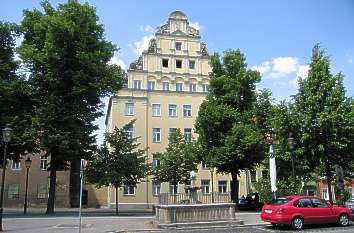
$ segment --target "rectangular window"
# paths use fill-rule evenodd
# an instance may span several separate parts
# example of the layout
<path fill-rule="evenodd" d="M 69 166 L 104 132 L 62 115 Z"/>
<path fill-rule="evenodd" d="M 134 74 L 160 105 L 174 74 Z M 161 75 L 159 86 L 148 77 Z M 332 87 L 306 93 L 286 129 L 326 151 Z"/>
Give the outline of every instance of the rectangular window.
<path fill-rule="evenodd" d="M 148 90 L 155 90 L 155 82 L 153 81 L 148 81 Z"/>
<path fill-rule="evenodd" d="M 189 91 L 192 92 L 196 92 L 196 84 L 190 84 L 189 87 Z"/>
<path fill-rule="evenodd" d="M 129 127 L 131 128 L 126 128 L 125 131 L 126 134 L 129 139 L 133 139 L 134 134 L 133 136 L 133 134 L 134 130 L 133 132 L 133 127 Z"/>
<path fill-rule="evenodd" d="M 9 184 L 8 189 L 8 199 L 19 199 L 19 184 Z"/>
<path fill-rule="evenodd" d="M 181 50 L 182 44 L 181 42 L 175 42 L 175 49 L 177 50 Z"/>
<path fill-rule="evenodd" d="M 161 142 L 161 129 L 159 128 L 153 128 L 153 141 L 154 143 Z"/>
<path fill-rule="evenodd" d="M 250 172 L 251 182 L 257 182 L 257 174 L 255 170 L 251 170 Z"/>
<path fill-rule="evenodd" d="M 169 193 L 172 195 L 177 195 L 178 191 L 178 185 L 174 186 L 176 185 L 173 185 L 170 181 L 169 186 Z"/>
<path fill-rule="evenodd" d="M 182 60 L 176 60 L 176 68 L 182 68 Z"/>
<path fill-rule="evenodd" d="M 209 93 L 209 86 L 210 85 L 206 84 L 201 85 L 203 86 L 203 92 L 207 93 L 208 91 Z"/>
<path fill-rule="evenodd" d="M 181 83 L 176 83 L 176 91 L 178 92 L 182 92 L 183 90 L 183 84 Z"/>
<path fill-rule="evenodd" d="M 163 82 L 163 91 L 169 91 L 169 82 Z"/>
<path fill-rule="evenodd" d="M 185 128 L 184 131 L 184 138 L 186 142 L 191 142 L 192 138 L 192 129 L 190 128 Z"/>
<path fill-rule="evenodd" d="M 47 194 L 47 184 L 38 184 L 37 187 L 37 198 L 40 199 L 46 199 L 48 197 Z"/>
<path fill-rule="evenodd" d="M 154 196 L 158 196 L 160 194 L 161 190 L 161 183 L 157 182 L 158 181 L 153 181 L 152 184 L 152 191 Z"/>
<path fill-rule="evenodd" d="M 48 160 L 48 156 L 41 156 L 40 159 L 40 169 L 43 170 L 47 170 L 49 162 Z"/>
<path fill-rule="evenodd" d="M 169 104 L 169 117 L 177 117 L 177 105 L 173 104 Z"/>
<path fill-rule="evenodd" d="M 183 107 L 183 111 L 184 117 L 191 117 L 192 115 L 192 106 L 190 105 L 184 105 Z"/>
<path fill-rule="evenodd" d="M 266 178 L 267 177 L 269 172 L 267 171 L 269 170 L 263 170 L 261 171 L 262 177 L 262 178 Z"/>
<path fill-rule="evenodd" d="M 134 114 L 134 103 L 125 103 L 125 115 L 128 116 L 133 116 Z"/>
<path fill-rule="evenodd" d="M 141 89 L 141 80 L 134 80 L 134 89 Z"/>
<path fill-rule="evenodd" d="M 195 61 L 193 60 L 189 60 L 189 68 L 191 69 L 195 69 Z"/>
<path fill-rule="evenodd" d="M 328 189 L 326 188 L 321 190 L 322 196 L 323 199 L 328 200 L 329 200 Z"/>
<path fill-rule="evenodd" d="M 152 116 L 161 116 L 161 105 L 159 104 L 152 104 Z"/>
<path fill-rule="evenodd" d="M 152 169 L 154 169 L 158 167 L 160 163 L 161 162 L 157 159 L 153 159 L 152 162 L 151 167 L 152 165 Z"/>
<path fill-rule="evenodd" d="M 169 141 L 170 139 L 171 134 L 177 130 L 177 128 L 169 128 Z"/>
<path fill-rule="evenodd" d="M 132 185 L 126 185 L 126 183 L 123 187 L 123 194 L 126 195 L 135 195 L 135 187 Z"/>
<path fill-rule="evenodd" d="M 227 181 L 218 181 L 218 192 L 222 194 L 223 194 L 227 192 Z"/>
<path fill-rule="evenodd" d="M 210 194 L 210 180 L 201 180 L 201 185 L 202 193 L 205 194 Z"/>
<path fill-rule="evenodd" d="M 201 168 L 203 169 L 207 169 L 208 168 L 206 163 L 203 159 L 201 162 Z"/>
<path fill-rule="evenodd" d="M 168 68 L 168 66 L 169 60 L 167 59 L 162 59 L 162 66 L 166 68 Z"/>
<path fill-rule="evenodd" d="M 21 170 L 21 164 L 20 160 L 12 160 L 12 165 L 11 166 L 12 170 Z"/>

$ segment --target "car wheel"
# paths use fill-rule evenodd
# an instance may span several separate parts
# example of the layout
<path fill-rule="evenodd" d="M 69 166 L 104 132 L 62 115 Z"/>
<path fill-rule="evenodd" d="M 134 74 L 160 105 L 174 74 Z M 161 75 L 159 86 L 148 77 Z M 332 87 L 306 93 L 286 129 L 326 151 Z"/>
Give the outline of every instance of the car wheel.
<path fill-rule="evenodd" d="M 302 230 L 304 226 L 304 220 L 300 217 L 295 217 L 292 221 L 291 225 L 293 229 L 298 230 Z"/>
<path fill-rule="evenodd" d="M 271 224 L 275 229 L 278 225 L 276 223 L 271 223 Z"/>
<path fill-rule="evenodd" d="M 347 214 L 344 214 L 340 215 L 338 222 L 340 226 L 348 226 L 349 224 L 349 218 Z"/>

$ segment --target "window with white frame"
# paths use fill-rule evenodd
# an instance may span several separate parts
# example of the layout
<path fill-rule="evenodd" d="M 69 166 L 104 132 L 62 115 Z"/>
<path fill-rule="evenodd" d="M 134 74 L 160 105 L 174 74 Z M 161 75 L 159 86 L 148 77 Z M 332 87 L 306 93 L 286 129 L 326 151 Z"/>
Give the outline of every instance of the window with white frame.
<path fill-rule="evenodd" d="M 128 102 L 129 103 L 125 103 L 125 115 L 129 116 L 133 116 L 134 114 L 134 103 Z"/>
<path fill-rule="evenodd" d="M 191 117 L 192 115 L 192 106 L 190 105 L 183 105 L 183 111 L 184 117 Z"/>
<path fill-rule="evenodd" d="M 161 116 L 161 105 L 159 104 L 152 104 L 152 116 Z"/>
<path fill-rule="evenodd" d="M 184 136 L 185 142 L 191 142 L 192 138 L 192 129 L 190 128 L 185 128 L 184 131 Z"/>
<path fill-rule="evenodd" d="M 123 189 L 123 194 L 126 195 L 135 195 L 135 187 L 132 185 L 130 185 L 124 184 Z"/>
<path fill-rule="evenodd" d="M 38 184 L 37 187 L 37 198 L 40 199 L 44 199 L 48 197 L 48 195 L 47 197 L 48 193 L 47 190 L 48 192 L 47 184 L 43 183 L 42 184 Z"/>
<path fill-rule="evenodd" d="M 207 194 L 211 193 L 210 192 L 210 180 L 201 180 L 201 185 L 202 193 Z"/>
<path fill-rule="evenodd" d="M 329 189 L 325 188 L 321 190 L 321 194 L 323 199 L 328 200 L 329 200 L 328 190 Z"/>
<path fill-rule="evenodd" d="M 177 50 L 181 50 L 182 44 L 182 42 L 175 42 L 175 49 Z"/>
<path fill-rule="evenodd" d="M 201 162 L 201 168 L 203 169 L 207 169 L 208 168 L 206 163 L 203 159 Z"/>
<path fill-rule="evenodd" d="M 206 84 L 201 85 L 203 86 L 203 92 L 209 92 L 209 86 L 210 85 Z"/>
<path fill-rule="evenodd" d="M 251 170 L 250 172 L 251 182 L 257 182 L 257 174 L 256 170 Z"/>
<path fill-rule="evenodd" d="M 155 81 L 148 81 L 148 90 L 155 90 Z"/>
<path fill-rule="evenodd" d="M 182 92 L 183 90 L 183 83 L 176 83 L 176 92 Z"/>
<path fill-rule="evenodd" d="M 134 136 L 134 132 L 133 127 L 128 127 L 130 128 L 126 128 L 125 131 L 126 134 L 129 139 L 133 139 Z"/>
<path fill-rule="evenodd" d="M 134 80 L 134 89 L 141 89 L 141 80 Z"/>
<path fill-rule="evenodd" d="M 153 128 L 153 141 L 154 143 L 161 142 L 161 129 L 159 128 Z"/>
<path fill-rule="evenodd" d="M 189 84 L 189 91 L 192 92 L 196 92 L 196 84 Z"/>
<path fill-rule="evenodd" d="M 218 192 L 222 194 L 223 194 L 227 192 L 227 181 L 218 181 Z"/>
<path fill-rule="evenodd" d="M 195 61 L 193 60 L 189 60 L 189 68 L 191 69 L 195 69 Z"/>
<path fill-rule="evenodd" d="M 175 185 L 170 182 L 169 185 L 169 193 L 172 195 L 177 195 L 178 191 L 178 185 Z"/>
<path fill-rule="evenodd" d="M 11 166 L 12 170 L 20 170 L 21 168 L 21 164 L 20 160 L 12 160 L 12 162 Z"/>
<path fill-rule="evenodd" d="M 169 104 L 169 117 L 177 117 L 177 105 L 173 104 Z"/>
<path fill-rule="evenodd" d="M 154 158 L 152 161 L 152 169 L 155 169 L 159 166 L 160 162 L 158 159 Z"/>
<path fill-rule="evenodd" d="M 19 199 L 19 191 L 20 185 L 18 184 L 9 184 L 8 187 L 8 199 Z"/>
<path fill-rule="evenodd" d="M 40 159 L 40 169 L 43 170 L 47 170 L 49 163 L 49 161 L 48 156 L 41 156 Z"/>
<path fill-rule="evenodd" d="M 152 184 L 152 191 L 154 196 L 158 196 L 160 194 L 161 190 L 161 183 L 157 182 L 158 181 L 153 181 Z"/>
<path fill-rule="evenodd" d="M 162 83 L 163 87 L 163 91 L 169 91 L 169 82 L 164 82 Z"/>

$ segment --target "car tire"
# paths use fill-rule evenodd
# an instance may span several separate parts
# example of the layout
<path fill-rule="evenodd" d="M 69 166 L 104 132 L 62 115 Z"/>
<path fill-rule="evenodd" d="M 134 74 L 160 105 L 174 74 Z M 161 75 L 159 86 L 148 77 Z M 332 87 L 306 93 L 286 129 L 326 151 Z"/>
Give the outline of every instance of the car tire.
<path fill-rule="evenodd" d="M 349 218 L 347 214 L 342 214 L 339 216 L 338 223 L 339 225 L 344 227 L 349 225 Z"/>
<path fill-rule="evenodd" d="M 304 227 L 304 222 L 303 218 L 299 217 L 295 217 L 292 221 L 291 223 L 291 227 L 295 230 L 302 230 Z"/>
<path fill-rule="evenodd" d="M 271 224 L 273 228 L 277 228 L 278 225 L 275 223 L 271 223 Z"/>

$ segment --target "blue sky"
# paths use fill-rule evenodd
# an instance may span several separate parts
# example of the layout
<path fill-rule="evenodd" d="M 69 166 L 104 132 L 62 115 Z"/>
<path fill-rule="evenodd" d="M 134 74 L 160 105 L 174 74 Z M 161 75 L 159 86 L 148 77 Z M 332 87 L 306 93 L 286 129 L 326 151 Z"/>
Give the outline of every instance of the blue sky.
<path fill-rule="evenodd" d="M 143 50 L 156 27 L 166 22 L 169 14 L 174 10 L 180 10 L 186 13 L 190 22 L 200 28 L 202 40 L 208 44 L 209 52 L 217 52 L 221 53 L 227 49 L 234 49 L 238 48 L 246 55 L 248 66 L 261 72 L 263 80 L 257 87 L 270 89 L 277 100 L 282 100 L 297 92 L 297 76 L 305 76 L 311 56 L 311 49 L 315 43 L 320 43 L 332 60 L 332 73 L 342 72 L 345 76 L 345 84 L 348 96 L 354 96 L 354 1 L 350 0 L 309 0 L 287 1 L 281 0 L 217 1 L 158 0 L 144 1 L 133 0 L 125 1 L 101 0 L 89 0 L 90 4 L 95 6 L 101 23 L 105 25 L 107 39 L 118 45 L 121 49 L 115 56 L 113 61 L 126 67 L 138 56 L 139 51 Z M 20 0 L 2 0 L 0 7 L 0 20 L 20 23 L 23 9 L 40 8 L 40 1 Z M 104 117 L 97 121 L 100 127 L 98 143 L 102 142 L 102 133 L 104 129 Z M 50 1 L 54 5 L 66 1 Z"/>

